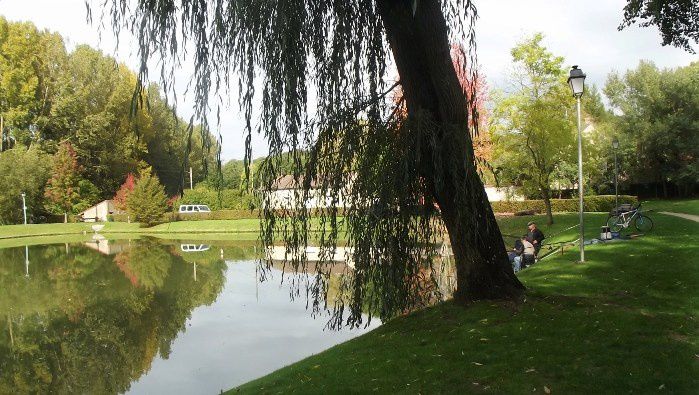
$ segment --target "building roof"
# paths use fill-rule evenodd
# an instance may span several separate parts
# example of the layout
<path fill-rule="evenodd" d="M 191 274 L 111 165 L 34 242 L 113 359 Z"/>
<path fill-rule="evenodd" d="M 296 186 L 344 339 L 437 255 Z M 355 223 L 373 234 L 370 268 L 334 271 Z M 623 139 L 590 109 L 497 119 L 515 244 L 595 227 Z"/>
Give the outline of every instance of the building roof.
<path fill-rule="evenodd" d="M 305 177 L 301 176 L 299 178 L 299 183 L 298 185 L 293 175 L 285 175 L 278 178 L 272 183 L 271 190 L 286 190 L 297 189 L 302 186 Z M 315 188 L 317 184 L 315 180 L 311 180 L 311 188 Z"/>

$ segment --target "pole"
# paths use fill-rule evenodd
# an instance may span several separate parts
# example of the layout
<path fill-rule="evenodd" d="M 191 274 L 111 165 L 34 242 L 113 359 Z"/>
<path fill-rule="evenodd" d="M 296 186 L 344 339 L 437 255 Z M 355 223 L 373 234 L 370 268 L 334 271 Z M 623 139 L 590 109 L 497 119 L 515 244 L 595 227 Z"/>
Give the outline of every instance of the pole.
<path fill-rule="evenodd" d="M 9 333 L 11 342 L 11 346 L 13 349 L 14 345 L 14 340 L 12 324 L 12 318 L 11 314 L 8 314 L 7 318 L 8 320 Z"/>
<path fill-rule="evenodd" d="M 618 171 L 617 152 L 617 148 L 615 148 L 614 151 L 615 172 L 615 208 L 619 208 L 618 199 Z"/>
<path fill-rule="evenodd" d="M 190 167 L 189 175 L 190 183 L 190 190 L 193 189 L 193 174 L 192 167 Z"/>
<path fill-rule="evenodd" d="M 26 203 L 26 195 L 23 193 L 22 193 L 23 209 L 24 225 L 27 225 L 27 219 L 26 208 L 27 210 Z"/>
<path fill-rule="evenodd" d="M 0 152 L 4 151 L 3 150 L 4 138 L 4 119 L 2 115 L 0 115 Z"/>
<path fill-rule="evenodd" d="M 580 263 L 584 262 L 584 230 L 583 207 L 583 176 L 582 157 L 581 114 L 581 97 L 577 95 L 577 106 L 578 150 L 578 179 L 579 201 L 579 221 L 580 235 L 579 239 L 580 245 Z"/>
<path fill-rule="evenodd" d="M 25 245 L 25 277 L 29 278 L 29 262 L 28 251 L 28 247 L 29 246 Z"/>

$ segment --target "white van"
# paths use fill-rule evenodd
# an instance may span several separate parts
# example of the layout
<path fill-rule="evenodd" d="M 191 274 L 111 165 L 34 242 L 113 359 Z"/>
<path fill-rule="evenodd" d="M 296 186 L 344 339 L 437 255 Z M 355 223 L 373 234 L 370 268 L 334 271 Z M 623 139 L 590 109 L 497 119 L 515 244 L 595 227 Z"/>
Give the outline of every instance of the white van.
<path fill-rule="evenodd" d="M 206 251 L 210 249 L 210 245 L 202 244 L 181 244 L 181 251 L 184 252 L 199 252 Z"/>
<path fill-rule="evenodd" d="M 179 213 L 183 214 L 200 213 L 209 213 L 211 212 L 210 208 L 206 205 L 180 205 L 179 208 Z"/>

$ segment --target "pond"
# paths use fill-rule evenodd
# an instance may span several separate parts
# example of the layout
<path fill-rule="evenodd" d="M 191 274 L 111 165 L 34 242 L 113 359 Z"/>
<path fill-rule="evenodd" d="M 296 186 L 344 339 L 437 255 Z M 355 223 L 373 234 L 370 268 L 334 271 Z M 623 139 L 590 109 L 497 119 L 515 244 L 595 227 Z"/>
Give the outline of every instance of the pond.
<path fill-rule="evenodd" d="M 0 249 L 0 393 L 166 393 L 211 394 L 234 387 L 359 335 L 381 324 L 375 318 L 366 329 L 326 331 L 327 316 L 312 317 L 304 297 L 291 300 L 291 286 L 279 268 L 272 268 L 266 281 L 258 281 L 255 242 L 161 240 L 147 238 L 130 240 L 100 240 Z"/>

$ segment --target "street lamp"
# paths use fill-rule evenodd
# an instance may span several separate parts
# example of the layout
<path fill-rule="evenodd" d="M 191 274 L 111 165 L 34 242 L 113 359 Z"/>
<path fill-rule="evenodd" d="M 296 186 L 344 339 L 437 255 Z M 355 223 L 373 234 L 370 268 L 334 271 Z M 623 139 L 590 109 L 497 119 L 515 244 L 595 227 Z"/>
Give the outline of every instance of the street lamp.
<path fill-rule="evenodd" d="M 583 209 L 583 178 L 582 157 L 581 116 L 581 98 L 584 92 L 584 81 L 586 76 L 580 68 L 575 64 L 570 71 L 568 82 L 576 99 L 577 109 L 578 146 L 578 179 L 579 201 L 579 218 L 580 236 L 579 240 L 580 244 L 580 262 L 584 262 L 584 232 Z"/>
<path fill-rule="evenodd" d="M 27 218 L 26 209 L 27 211 L 26 202 L 26 195 L 23 191 L 21 194 L 23 203 L 23 209 L 24 225 L 27 225 Z"/>
<path fill-rule="evenodd" d="M 612 146 L 614 151 L 615 177 L 615 209 L 618 209 L 619 206 L 618 201 L 618 168 L 617 155 L 617 151 L 619 147 L 619 142 L 618 140 L 615 136 L 612 142 Z"/>

